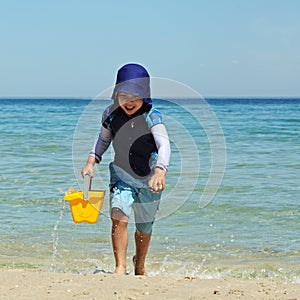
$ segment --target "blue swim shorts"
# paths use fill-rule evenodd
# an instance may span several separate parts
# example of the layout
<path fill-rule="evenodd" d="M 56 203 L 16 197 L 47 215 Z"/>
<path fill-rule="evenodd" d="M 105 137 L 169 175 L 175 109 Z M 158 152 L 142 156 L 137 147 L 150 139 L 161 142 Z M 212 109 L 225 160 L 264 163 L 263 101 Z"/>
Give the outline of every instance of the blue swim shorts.
<path fill-rule="evenodd" d="M 130 217 L 133 209 L 134 213 L 134 216 L 136 228 L 139 231 L 144 234 L 151 234 L 152 228 L 159 205 L 161 194 L 156 194 L 151 191 L 148 187 L 135 187 L 128 184 L 119 178 L 114 170 L 113 166 L 111 164 L 110 169 L 111 174 L 110 189 L 110 204 L 111 212 L 113 208 L 117 208 L 121 210 L 126 216 Z"/>

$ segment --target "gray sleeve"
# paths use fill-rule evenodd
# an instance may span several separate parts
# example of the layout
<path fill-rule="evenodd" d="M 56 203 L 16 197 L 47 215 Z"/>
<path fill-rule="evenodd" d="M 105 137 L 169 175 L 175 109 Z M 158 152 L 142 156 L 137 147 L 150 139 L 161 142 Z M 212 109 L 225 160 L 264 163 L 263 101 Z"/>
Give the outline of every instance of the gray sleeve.
<path fill-rule="evenodd" d="M 109 146 L 112 140 L 112 135 L 111 130 L 107 129 L 102 126 L 100 130 L 100 132 L 97 139 L 96 140 L 92 149 L 89 154 L 90 156 L 95 157 L 97 163 L 101 162 L 102 156 Z"/>
<path fill-rule="evenodd" d="M 157 161 L 156 166 L 161 168 L 167 171 L 168 169 L 171 153 L 171 151 L 169 139 L 168 134 L 166 128 L 163 124 L 158 124 L 150 128 L 155 141 L 158 151 L 158 157 Z"/>

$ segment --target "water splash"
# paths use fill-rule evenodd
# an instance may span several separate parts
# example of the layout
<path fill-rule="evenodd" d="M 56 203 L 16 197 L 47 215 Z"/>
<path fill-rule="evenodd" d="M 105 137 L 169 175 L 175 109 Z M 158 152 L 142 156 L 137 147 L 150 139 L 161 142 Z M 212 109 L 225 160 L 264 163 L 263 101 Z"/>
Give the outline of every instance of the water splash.
<path fill-rule="evenodd" d="M 50 270 L 51 272 L 55 272 L 56 270 L 55 264 L 57 257 L 60 257 L 59 250 L 58 252 L 59 240 L 58 229 L 61 221 L 62 221 L 63 218 L 66 205 L 65 201 L 63 199 L 61 203 L 61 208 L 59 213 L 58 218 L 54 227 L 51 234 L 52 238 L 52 252 Z"/>

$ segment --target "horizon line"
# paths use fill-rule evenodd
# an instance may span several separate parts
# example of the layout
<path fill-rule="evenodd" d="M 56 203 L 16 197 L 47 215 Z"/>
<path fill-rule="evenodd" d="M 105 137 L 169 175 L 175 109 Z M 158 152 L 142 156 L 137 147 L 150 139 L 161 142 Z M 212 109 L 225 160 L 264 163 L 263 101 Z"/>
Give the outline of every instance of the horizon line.
<path fill-rule="evenodd" d="M 240 95 L 223 95 L 225 96 L 219 95 L 206 95 L 208 96 L 199 95 L 199 98 L 210 99 L 264 99 L 268 98 L 273 99 L 293 99 L 300 98 L 300 95 L 279 95 L 281 96 L 275 95 Z M 2 100 L 7 99 L 7 100 L 12 99 L 39 99 L 43 100 L 48 99 L 55 99 L 59 100 L 68 99 L 89 100 L 97 99 L 94 95 L 93 97 L 89 96 L 0 96 L 1 101 Z M 181 99 L 182 97 L 170 97 L 168 98 L 177 99 Z M 103 100 L 111 100 L 111 98 L 106 97 L 108 98 L 103 97 Z M 188 97 L 185 99 L 195 99 L 198 97 Z M 161 99 L 158 97 L 154 97 L 151 99 Z M 162 97 L 167 99 L 169 99 L 166 97 Z"/>

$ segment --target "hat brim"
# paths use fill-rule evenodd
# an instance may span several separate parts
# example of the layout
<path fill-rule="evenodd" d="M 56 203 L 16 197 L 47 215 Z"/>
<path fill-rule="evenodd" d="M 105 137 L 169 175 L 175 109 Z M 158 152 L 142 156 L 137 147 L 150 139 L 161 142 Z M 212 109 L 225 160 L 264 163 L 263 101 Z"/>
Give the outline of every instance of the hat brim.
<path fill-rule="evenodd" d="M 143 98 L 147 95 L 144 95 L 142 87 L 134 83 L 130 82 L 124 82 L 120 84 L 119 84 L 116 86 L 114 91 L 115 93 L 119 93 L 121 92 L 135 96 L 142 98 Z"/>

